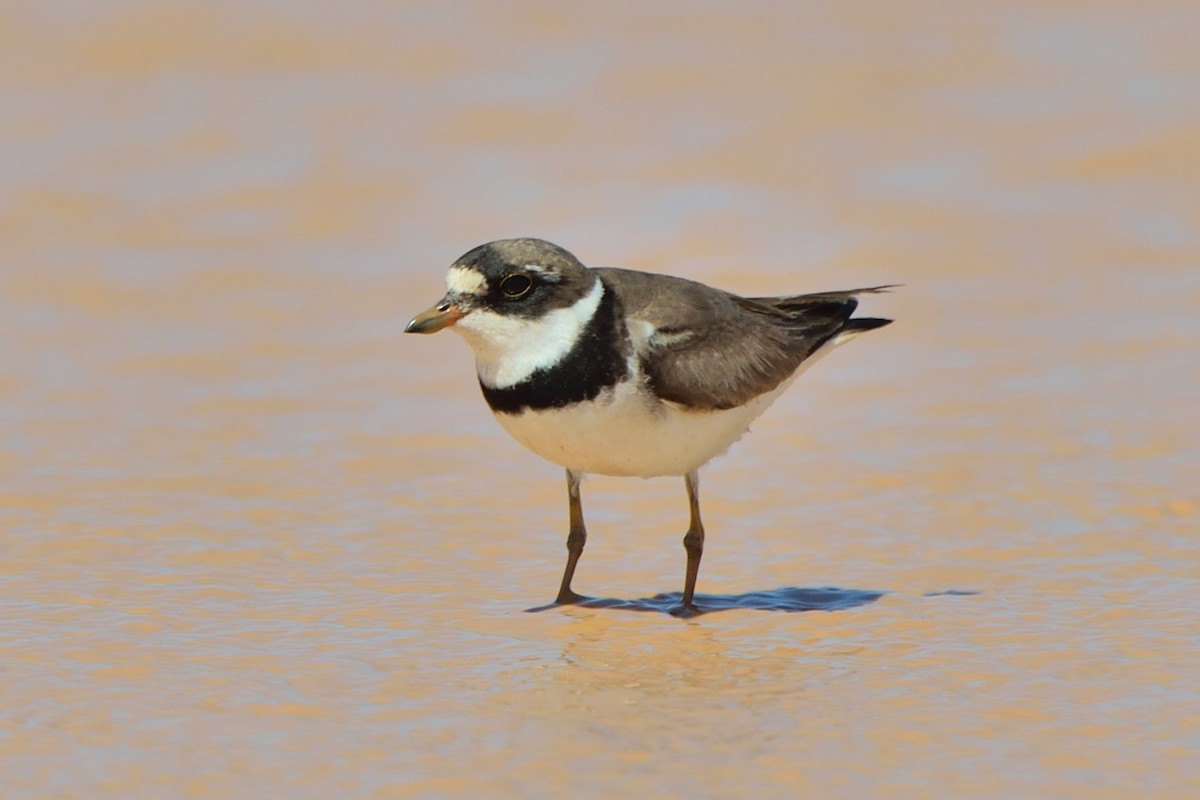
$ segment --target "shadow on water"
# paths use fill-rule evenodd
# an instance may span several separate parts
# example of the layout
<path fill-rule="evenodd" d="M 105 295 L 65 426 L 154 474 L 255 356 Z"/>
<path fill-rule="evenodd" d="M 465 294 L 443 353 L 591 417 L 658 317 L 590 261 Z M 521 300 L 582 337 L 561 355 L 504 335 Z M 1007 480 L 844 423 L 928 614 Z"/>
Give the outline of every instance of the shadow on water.
<path fill-rule="evenodd" d="M 698 611 L 686 610 L 681 607 L 682 592 L 661 593 L 652 597 L 628 600 L 615 598 L 583 598 L 576 605 L 588 608 L 611 608 L 636 611 L 664 613 L 680 617 L 692 617 L 702 614 L 734 609 L 792 612 L 843 610 L 873 603 L 887 593 L 882 591 L 845 589 L 833 587 L 815 588 L 784 587 L 776 589 L 729 595 L 697 594 L 694 598 Z M 538 612 L 559 607 L 557 603 L 526 609 L 530 612 Z"/>

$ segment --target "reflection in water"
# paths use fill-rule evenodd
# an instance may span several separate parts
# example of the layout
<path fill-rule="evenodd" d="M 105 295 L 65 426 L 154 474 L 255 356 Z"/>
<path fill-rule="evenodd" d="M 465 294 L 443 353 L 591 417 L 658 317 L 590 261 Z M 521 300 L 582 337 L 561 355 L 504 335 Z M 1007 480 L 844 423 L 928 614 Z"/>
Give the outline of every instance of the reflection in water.
<path fill-rule="evenodd" d="M 616 598 L 586 598 L 576 604 L 588 608 L 609 608 L 666 613 L 673 616 L 692 617 L 712 612 L 736 609 L 791 612 L 844 610 L 873 603 L 887 593 L 879 591 L 846 589 L 833 587 L 815 588 L 784 587 L 776 589 L 750 592 L 732 595 L 696 594 L 695 601 L 698 611 L 690 611 L 682 609 L 682 592 L 661 593 L 652 597 L 628 600 Z M 526 609 L 537 612 L 559 607 L 557 603 Z"/>

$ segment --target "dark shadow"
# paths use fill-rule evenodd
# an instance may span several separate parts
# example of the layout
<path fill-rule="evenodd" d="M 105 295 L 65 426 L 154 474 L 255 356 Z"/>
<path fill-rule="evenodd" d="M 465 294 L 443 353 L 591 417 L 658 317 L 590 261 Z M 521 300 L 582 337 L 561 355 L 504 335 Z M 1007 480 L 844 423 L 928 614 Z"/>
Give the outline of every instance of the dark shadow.
<path fill-rule="evenodd" d="M 613 598 L 583 598 L 577 605 L 588 608 L 612 608 L 625 610 L 664 613 L 679 617 L 690 617 L 713 612 L 736 609 L 791 612 L 843 610 L 873 603 L 887 593 L 882 591 L 845 589 L 833 587 L 815 588 L 786 587 L 777 589 L 730 595 L 697 594 L 694 599 L 698 610 L 686 610 L 681 607 L 682 592 L 661 593 L 653 597 L 629 600 Z M 531 613 L 560 607 L 557 603 L 526 609 Z"/>

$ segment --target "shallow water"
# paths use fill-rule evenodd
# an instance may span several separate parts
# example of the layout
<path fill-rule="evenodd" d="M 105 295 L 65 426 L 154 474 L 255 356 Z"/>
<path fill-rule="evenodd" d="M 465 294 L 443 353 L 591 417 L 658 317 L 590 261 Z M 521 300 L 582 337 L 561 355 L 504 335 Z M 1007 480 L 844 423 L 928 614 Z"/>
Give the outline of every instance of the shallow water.
<path fill-rule="evenodd" d="M 6 120 L 0 131 L 0 599 L 4 797 L 921 797 L 1192 798 L 1200 787 L 1200 628 L 1195 611 L 1200 529 L 1200 254 L 1196 10 L 1191 4 L 905 4 L 864 13 L 845 5 L 655 3 L 636 11 L 533 3 L 318 6 L 212 4 L 201 10 L 115 1 L 0 10 Z M 574 586 L 592 602 L 547 610 L 566 554 L 563 476 L 506 438 L 479 399 L 467 349 L 451 335 L 403 337 L 404 322 L 439 296 L 445 266 L 475 243 L 510 235 L 543 235 L 590 262 L 672 272 L 754 295 L 900 282 L 902 290 L 864 300 L 864 312 L 898 320 L 814 366 L 703 479 L 707 540 L 696 617 L 677 619 L 687 507 L 682 481 L 591 478 L 583 487 L 590 537 Z"/>

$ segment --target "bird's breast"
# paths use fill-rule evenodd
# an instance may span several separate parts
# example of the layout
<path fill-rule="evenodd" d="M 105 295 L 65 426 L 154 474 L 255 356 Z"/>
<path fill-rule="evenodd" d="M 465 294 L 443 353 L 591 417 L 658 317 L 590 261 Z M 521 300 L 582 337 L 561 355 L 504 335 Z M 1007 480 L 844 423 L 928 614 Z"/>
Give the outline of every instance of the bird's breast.
<path fill-rule="evenodd" d="M 548 461 L 577 471 L 614 476 L 650 477 L 687 474 L 723 453 L 747 431 L 750 425 L 786 387 L 789 382 L 743 406 L 725 410 L 694 411 L 649 396 L 642 382 L 632 379 L 623 381 L 592 400 L 555 408 L 496 414 L 497 420 L 514 439 Z"/>

